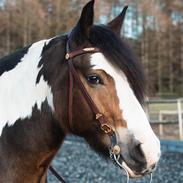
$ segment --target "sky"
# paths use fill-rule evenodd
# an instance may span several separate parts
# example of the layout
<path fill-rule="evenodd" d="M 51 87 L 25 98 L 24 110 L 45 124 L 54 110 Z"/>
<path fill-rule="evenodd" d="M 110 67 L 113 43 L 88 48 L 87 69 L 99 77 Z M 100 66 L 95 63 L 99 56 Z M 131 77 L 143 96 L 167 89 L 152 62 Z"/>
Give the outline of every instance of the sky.
<path fill-rule="evenodd" d="M 137 25 L 133 18 L 134 14 L 133 13 L 134 10 L 133 7 L 129 7 L 127 11 L 125 19 L 123 28 L 122 33 L 123 35 L 124 33 L 125 37 L 131 38 L 135 38 L 134 39 L 138 37 L 142 32 L 142 26 L 139 26 L 139 24 L 137 28 Z M 99 17 L 99 21 L 98 23 L 106 24 L 109 20 L 108 21 L 108 16 L 106 15 L 102 15 Z M 120 7 L 114 7 L 116 8 L 111 11 L 114 12 L 115 16 L 113 14 L 112 17 L 113 18 L 119 14 L 122 10 L 122 8 Z M 139 21 L 140 23 L 140 18 Z"/>

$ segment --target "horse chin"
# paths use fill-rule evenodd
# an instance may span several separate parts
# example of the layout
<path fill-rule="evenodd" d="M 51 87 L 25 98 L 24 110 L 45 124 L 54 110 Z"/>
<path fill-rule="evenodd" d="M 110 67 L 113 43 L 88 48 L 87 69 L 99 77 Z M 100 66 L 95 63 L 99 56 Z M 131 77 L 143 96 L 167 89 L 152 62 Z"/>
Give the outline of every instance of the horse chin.
<path fill-rule="evenodd" d="M 125 169 L 127 171 L 130 178 L 138 178 L 142 177 L 142 174 L 139 174 L 134 171 L 123 161 L 122 163 L 123 169 Z"/>

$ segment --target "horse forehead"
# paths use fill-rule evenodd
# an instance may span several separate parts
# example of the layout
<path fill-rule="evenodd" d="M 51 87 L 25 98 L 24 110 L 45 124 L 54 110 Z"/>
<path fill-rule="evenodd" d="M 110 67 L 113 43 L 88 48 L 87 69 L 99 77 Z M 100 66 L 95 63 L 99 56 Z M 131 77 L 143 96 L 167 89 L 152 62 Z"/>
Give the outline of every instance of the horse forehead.
<path fill-rule="evenodd" d="M 127 81 L 125 74 L 119 69 L 110 63 L 105 57 L 102 53 L 94 53 L 93 55 L 92 53 L 90 60 L 90 64 L 91 64 L 93 69 L 99 69 L 103 70 L 112 77 L 115 81 L 116 82 L 120 81 L 118 80 L 123 80 Z"/>
<path fill-rule="evenodd" d="M 96 53 L 92 54 L 90 59 L 90 63 L 93 69 L 99 70 L 98 69 L 105 71 L 106 75 L 107 74 L 113 79 L 115 88 L 113 89 L 116 91 L 115 93 L 118 99 L 119 103 L 122 103 L 123 101 L 123 95 L 127 95 L 129 94 L 129 90 L 131 90 L 130 86 L 126 77 L 124 73 L 118 68 L 110 63 L 105 57 L 102 53 Z M 111 89 L 110 86 L 109 89 Z M 122 107 L 120 106 L 119 106 L 120 108 Z"/>

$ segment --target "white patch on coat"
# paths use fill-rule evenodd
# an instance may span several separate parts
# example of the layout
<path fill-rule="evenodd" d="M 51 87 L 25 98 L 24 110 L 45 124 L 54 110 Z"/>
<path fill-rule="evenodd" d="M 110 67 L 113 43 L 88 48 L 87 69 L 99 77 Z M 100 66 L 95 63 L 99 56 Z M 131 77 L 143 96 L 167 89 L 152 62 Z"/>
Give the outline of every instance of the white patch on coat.
<path fill-rule="evenodd" d="M 160 143 L 158 139 L 152 130 L 146 115 L 141 105 L 134 94 L 134 93 L 129 84 L 125 75 L 122 71 L 117 68 L 116 68 L 105 58 L 103 54 L 99 53 L 95 53 L 91 55 L 91 65 L 94 65 L 93 69 L 101 69 L 103 70 L 113 78 L 115 83 L 116 91 L 119 101 L 119 106 L 122 112 L 122 118 L 126 121 L 129 132 L 133 134 L 136 139 L 142 143 L 141 147 L 145 155 L 147 163 L 147 167 L 155 163 L 159 160 L 160 152 Z M 123 136 L 123 129 L 125 129 L 120 127 L 116 129 L 117 132 L 119 137 L 118 141 L 124 142 L 123 141 L 125 140 Z"/>
<path fill-rule="evenodd" d="M 50 40 L 43 40 L 33 44 L 29 49 L 27 53 L 21 58 L 21 62 L 18 63 L 15 68 L 7 72 L 4 72 L 0 77 L 0 136 L 3 128 L 8 122 L 8 125 L 13 125 L 18 118 L 23 119 L 31 116 L 32 112 L 32 108 L 37 104 L 38 109 L 40 109 L 42 103 L 47 99 L 49 104 L 53 111 L 54 108 L 53 105 L 53 98 L 52 94 L 51 89 L 48 84 L 43 78 L 42 75 L 38 84 L 36 82 L 37 76 L 41 68 L 38 68 L 38 64 L 41 58 L 41 54 L 44 46 L 49 43 Z"/>

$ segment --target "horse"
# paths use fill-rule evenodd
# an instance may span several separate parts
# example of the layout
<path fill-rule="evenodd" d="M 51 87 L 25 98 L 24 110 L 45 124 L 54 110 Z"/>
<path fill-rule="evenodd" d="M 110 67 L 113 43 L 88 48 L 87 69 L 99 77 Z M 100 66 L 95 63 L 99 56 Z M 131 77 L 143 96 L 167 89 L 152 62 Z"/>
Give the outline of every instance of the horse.
<path fill-rule="evenodd" d="M 123 166 L 131 178 L 141 177 L 154 171 L 160 158 L 160 143 L 150 126 L 146 113 L 144 111 L 144 102 L 146 97 L 145 86 L 145 80 L 142 67 L 136 56 L 131 49 L 120 36 L 120 34 L 127 8 L 126 5 L 121 13 L 106 25 L 96 25 L 93 23 L 94 15 L 94 0 L 90 0 L 84 7 L 76 25 L 69 33 L 44 40 L 39 41 L 19 50 L 12 54 L 4 57 L 0 61 L 0 182 L 5 183 L 13 182 L 14 183 L 41 183 L 46 182 L 46 178 L 49 166 L 60 148 L 65 138 L 69 133 L 84 138 L 87 143 L 98 153 L 109 160 L 112 155 L 116 162 Z"/>

